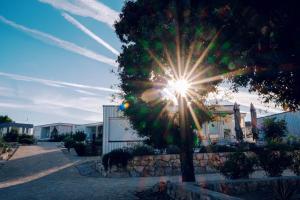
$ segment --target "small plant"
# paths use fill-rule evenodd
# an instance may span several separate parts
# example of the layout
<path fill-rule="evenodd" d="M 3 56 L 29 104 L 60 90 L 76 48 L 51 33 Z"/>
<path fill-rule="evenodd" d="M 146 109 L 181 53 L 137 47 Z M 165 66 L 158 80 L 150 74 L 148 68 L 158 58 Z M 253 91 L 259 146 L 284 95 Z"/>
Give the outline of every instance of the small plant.
<path fill-rule="evenodd" d="M 300 152 L 295 151 L 292 156 L 292 163 L 290 167 L 293 172 L 298 176 L 300 176 Z"/>
<path fill-rule="evenodd" d="M 268 176 L 273 177 L 277 177 L 282 175 L 283 171 L 289 167 L 292 163 L 291 160 L 292 160 L 291 156 L 288 155 L 287 152 L 283 151 L 276 151 L 268 150 L 265 150 L 257 152 L 257 154 L 259 161 L 260 166 L 264 169 Z"/>
<path fill-rule="evenodd" d="M 74 148 L 78 156 L 85 156 L 86 154 L 86 145 L 80 142 L 76 143 L 75 142 Z"/>
<path fill-rule="evenodd" d="M 31 135 L 23 134 L 18 137 L 18 142 L 21 144 L 34 144 L 35 142 L 35 140 L 33 136 Z"/>
<path fill-rule="evenodd" d="M 179 154 L 180 152 L 180 148 L 178 146 L 174 145 L 169 145 L 166 149 L 166 153 L 169 154 Z"/>
<path fill-rule="evenodd" d="M 125 148 L 121 149 L 117 149 L 113 150 L 110 152 L 106 154 L 102 157 L 102 163 L 106 171 L 109 169 L 111 169 L 112 166 L 122 167 L 124 168 L 127 166 L 128 162 L 128 161 L 132 159 L 132 156 L 128 149 L 124 149 Z"/>
<path fill-rule="evenodd" d="M 73 148 L 76 142 L 75 141 L 72 137 L 66 137 L 64 140 L 64 145 L 68 150 L 70 153 L 70 149 Z"/>
<path fill-rule="evenodd" d="M 296 188 L 295 185 L 288 184 L 288 183 L 281 180 L 278 180 L 275 185 L 271 188 L 273 188 L 273 192 L 274 200 L 291 200 L 293 199 L 295 194 L 297 190 L 297 186 Z"/>
<path fill-rule="evenodd" d="M 154 148 L 148 145 L 142 144 L 144 145 L 138 145 L 134 146 L 131 150 L 131 154 L 134 156 L 152 155 L 156 154 L 155 153 L 155 152 Z"/>
<path fill-rule="evenodd" d="M 73 135 L 73 139 L 77 142 L 81 142 L 85 141 L 86 137 L 86 134 L 82 131 L 78 131 Z"/>
<path fill-rule="evenodd" d="M 18 140 L 19 134 L 17 129 L 12 128 L 10 132 L 4 135 L 3 139 L 5 140 L 3 141 L 10 142 L 17 142 Z"/>
<path fill-rule="evenodd" d="M 231 179 L 248 178 L 249 178 L 249 175 L 254 172 L 254 167 L 256 163 L 256 159 L 254 158 L 248 157 L 242 152 L 235 152 L 231 154 L 230 154 L 228 158 L 224 163 L 223 165 L 219 167 L 220 172 L 227 178 Z"/>

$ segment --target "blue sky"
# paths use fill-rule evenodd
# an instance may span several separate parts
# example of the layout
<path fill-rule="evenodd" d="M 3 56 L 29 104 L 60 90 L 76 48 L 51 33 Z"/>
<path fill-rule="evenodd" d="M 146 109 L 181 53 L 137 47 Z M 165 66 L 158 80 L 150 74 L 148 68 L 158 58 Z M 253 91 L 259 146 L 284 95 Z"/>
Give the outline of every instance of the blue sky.
<path fill-rule="evenodd" d="M 118 84 L 118 77 L 110 71 L 117 70 L 115 61 L 121 49 L 121 44 L 114 31 L 112 24 L 117 19 L 125 0 L 101 0 L 96 1 L 76 0 L 1 0 L 0 6 L 0 115 L 5 114 L 11 116 L 15 121 L 32 123 L 36 125 L 45 123 L 60 122 L 83 123 L 102 121 L 102 104 L 112 104 L 111 96 L 117 88 L 110 89 L 113 85 Z M 232 100 L 244 105 L 243 109 L 248 110 L 247 104 L 255 101 L 258 108 L 265 110 L 264 106 L 257 100 L 257 96 L 242 92 L 234 95 Z M 267 108 L 268 114 L 281 111 L 273 108 Z M 226 92 L 226 87 L 221 89 Z"/>

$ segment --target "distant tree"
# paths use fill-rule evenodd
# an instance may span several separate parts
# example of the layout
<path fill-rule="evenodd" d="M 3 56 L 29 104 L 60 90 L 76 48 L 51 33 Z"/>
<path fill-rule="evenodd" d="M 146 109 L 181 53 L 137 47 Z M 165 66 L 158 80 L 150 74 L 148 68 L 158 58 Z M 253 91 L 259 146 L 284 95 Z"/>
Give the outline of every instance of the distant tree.
<path fill-rule="evenodd" d="M 13 122 L 13 120 L 6 115 L 4 116 L 0 115 L 0 125 L 2 123 Z"/>
<path fill-rule="evenodd" d="M 278 120 L 275 118 L 267 118 L 263 121 L 263 125 L 262 129 L 265 135 L 265 139 L 268 141 L 276 141 L 280 142 L 285 135 L 286 137 L 287 131 L 287 125 L 285 120 Z"/>
<path fill-rule="evenodd" d="M 55 126 L 51 132 L 50 137 L 51 140 L 56 140 L 54 139 L 58 138 L 58 134 L 59 136 L 57 128 Z"/>

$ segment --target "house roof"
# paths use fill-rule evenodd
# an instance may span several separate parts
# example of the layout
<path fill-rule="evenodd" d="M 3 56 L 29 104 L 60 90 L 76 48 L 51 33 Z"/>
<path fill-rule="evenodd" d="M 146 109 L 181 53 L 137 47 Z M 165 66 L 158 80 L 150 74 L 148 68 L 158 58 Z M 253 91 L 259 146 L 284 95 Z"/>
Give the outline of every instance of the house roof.
<path fill-rule="evenodd" d="M 33 124 L 28 124 L 18 123 L 12 122 L 8 122 L 6 123 L 2 123 L 0 124 L 0 128 L 12 127 L 21 128 L 33 128 Z"/>

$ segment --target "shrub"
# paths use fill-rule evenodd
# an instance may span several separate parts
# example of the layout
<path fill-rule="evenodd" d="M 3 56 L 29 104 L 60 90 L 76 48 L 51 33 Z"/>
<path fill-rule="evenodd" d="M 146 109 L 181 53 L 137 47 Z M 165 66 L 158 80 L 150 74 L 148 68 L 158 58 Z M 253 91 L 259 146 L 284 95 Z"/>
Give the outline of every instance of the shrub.
<path fill-rule="evenodd" d="M 124 149 L 116 149 L 106 154 L 102 157 L 102 163 L 106 171 L 109 169 L 111 169 L 112 166 L 116 166 L 125 168 L 127 166 L 128 162 L 128 161 L 132 159 L 132 156 L 128 149 L 122 148 Z"/>
<path fill-rule="evenodd" d="M 66 137 L 64 140 L 64 145 L 68 150 L 69 152 L 71 148 L 73 148 L 76 142 L 75 141 L 72 137 Z"/>
<path fill-rule="evenodd" d="M 226 152 L 233 152 L 237 151 L 237 148 L 235 147 L 228 146 L 224 145 L 220 145 L 214 144 L 216 145 L 209 145 L 204 148 L 206 148 L 206 152 L 211 153 Z"/>
<path fill-rule="evenodd" d="M 286 135 L 287 131 L 286 121 L 282 119 L 283 120 L 276 120 L 276 118 L 267 118 L 263 121 L 263 125 L 262 129 L 265 135 L 265 139 L 268 141 L 282 141 L 282 138 Z"/>
<path fill-rule="evenodd" d="M 180 148 L 178 146 L 174 145 L 169 145 L 166 149 L 166 153 L 169 154 L 180 154 Z"/>
<path fill-rule="evenodd" d="M 74 148 L 78 156 L 85 156 L 86 154 L 86 145 L 80 142 L 76 143 L 75 142 Z"/>
<path fill-rule="evenodd" d="M 85 141 L 86 137 L 85 133 L 82 131 L 78 131 L 73 135 L 73 139 L 78 142 L 82 142 Z"/>
<path fill-rule="evenodd" d="M 35 142 L 35 140 L 33 136 L 31 135 L 23 134 L 19 136 L 18 141 L 19 143 L 24 144 L 34 144 Z"/>
<path fill-rule="evenodd" d="M 293 172 L 298 176 L 300 176 L 300 152 L 294 152 L 292 156 L 292 163 L 290 167 Z"/>
<path fill-rule="evenodd" d="M 222 166 L 219 167 L 220 172 L 227 178 L 231 179 L 248 178 L 249 178 L 249 175 L 254 172 L 254 167 L 256 163 L 256 159 L 254 158 L 248 157 L 242 152 L 235 152 L 231 154 L 230 154 L 227 159 Z"/>
<path fill-rule="evenodd" d="M 281 176 L 284 170 L 288 168 L 292 163 L 291 162 L 292 157 L 288 155 L 287 152 L 283 151 L 276 151 L 268 150 L 265 150 L 257 152 L 258 157 L 260 166 L 262 167 L 267 174 L 268 176 L 273 177 Z"/>
<path fill-rule="evenodd" d="M 148 145 L 142 144 L 144 145 L 138 145 L 134 146 L 131 150 L 131 154 L 134 156 L 152 155 L 156 154 L 155 153 L 155 152 L 154 148 Z"/>
<path fill-rule="evenodd" d="M 3 138 L 5 140 L 3 141 L 10 142 L 17 142 L 18 140 L 19 134 L 17 129 L 12 129 L 9 133 L 5 134 Z"/>

